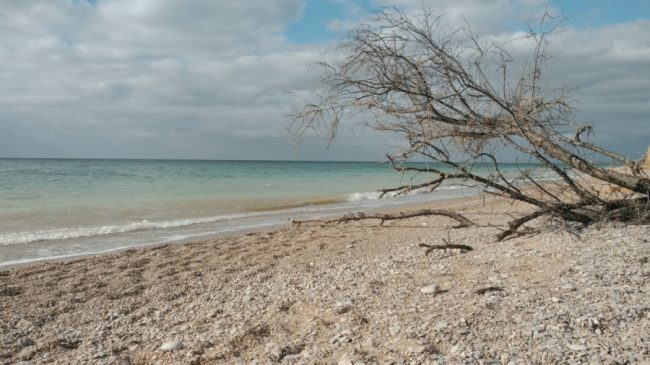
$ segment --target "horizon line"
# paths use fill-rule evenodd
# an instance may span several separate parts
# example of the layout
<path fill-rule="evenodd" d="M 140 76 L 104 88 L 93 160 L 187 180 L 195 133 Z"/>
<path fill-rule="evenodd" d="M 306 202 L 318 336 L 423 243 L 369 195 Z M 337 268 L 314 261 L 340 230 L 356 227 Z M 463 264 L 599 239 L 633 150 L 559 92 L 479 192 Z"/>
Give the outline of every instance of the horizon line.
<path fill-rule="evenodd" d="M 144 157 L 140 158 L 126 157 L 12 157 L 0 156 L 0 160 L 18 159 L 51 160 L 113 160 L 136 161 L 219 161 L 242 162 L 377 162 L 381 163 L 383 161 L 377 160 L 321 160 L 307 159 L 303 160 L 283 159 L 230 159 L 208 158 L 150 158 Z"/>
<path fill-rule="evenodd" d="M 268 159 L 219 159 L 185 158 L 118 158 L 96 157 L 4 157 L 0 156 L 0 160 L 72 160 L 123 161 L 179 161 L 228 162 L 308 162 L 337 163 L 365 163 L 388 164 L 388 160 L 309 160 L 298 160 L 280 159 L 276 160 Z M 502 161 L 503 164 L 533 164 L 544 165 L 540 162 L 528 162 Z M 444 163 L 433 161 L 405 161 L 412 163 Z M 601 164 L 606 164 L 611 162 L 605 161 L 595 161 L 592 163 Z M 476 162 L 478 163 L 491 164 L 491 162 Z"/>

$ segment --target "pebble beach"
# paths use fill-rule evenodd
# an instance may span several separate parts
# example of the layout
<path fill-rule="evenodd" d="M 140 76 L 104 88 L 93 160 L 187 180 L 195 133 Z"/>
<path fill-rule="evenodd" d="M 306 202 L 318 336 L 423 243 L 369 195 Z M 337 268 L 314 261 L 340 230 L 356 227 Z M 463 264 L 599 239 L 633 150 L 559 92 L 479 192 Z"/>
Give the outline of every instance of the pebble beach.
<path fill-rule="evenodd" d="M 431 203 L 427 207 L 454 208 L 480 226 L 450 230 L 454 222 L 444 217 L 423 217 L 383 223 L 370 220 L 334 225 L 309 224 L 193 242 L 135 249 L 65 261 L 37 263 L 0 271 L 0 364 L 357 364 L 650 364 L 650 227 L 609 225 L 578 230 L 537 221 L 542 231 L 496 243 L 494 238 L 511 214 L 525 213 L 529 208 L 498 199 L 476 197 Z M 473 250 L 435 250 L 427 254 L 421 244 L 438 245 L 447 242 L 471 246 Z"/>

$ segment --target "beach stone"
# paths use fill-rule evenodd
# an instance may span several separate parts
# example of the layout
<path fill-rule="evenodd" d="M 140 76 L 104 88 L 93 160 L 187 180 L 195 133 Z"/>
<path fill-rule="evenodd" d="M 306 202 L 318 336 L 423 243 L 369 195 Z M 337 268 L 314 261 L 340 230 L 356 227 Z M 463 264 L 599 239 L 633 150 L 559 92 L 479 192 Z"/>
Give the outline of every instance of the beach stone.
<path fill-rule="evenodd" d="M 339 358 L 338 365 L 353 365 L 353 363 L 348 354 L 344 354 L 340 359 Z"/>
<path fill-rule="evenodd" d="M 347 298 L 343 300 L 336 303 L 335 313 L 339 314 L 344 314 L 348 312 L 352 309 L 353 304 L 351 299 Z"/>
<path fill-rule="evenodd" d="M 633 349 L 636 345 L 634 341 L 628 340 L 629 341 L 625 341 L 622 345 L 622 348 L 628 350 Z"/>
<path fill-rule="evenodd" d="M 440 291 L 440 287 L 435 283 L 421 288 L 420 291 L 421 293 L 426 294 L 436 294 Z"/>
<path fill-rule="evenodd" d="M 426 347 L 421 345 L 415 345 L 417 346 L 412 346 L 407 349 L 407 351 L 412 353 L 419 354 L 423 353 L 426 351 Z"/>
<path fill-rule="evenodd" d="M 572 344 L 568 345 L 568 348 L 574 351 L 585 351 L 587 350 L 587 346 L 578 344 Z"/>
<path fill-rule="evenodd" d="M 179 340 L 174 340 L 176 341 L 172 341 L 164 343 L 160 346 L 160 350 L 165 351 L 172 351 L 180 349 L 184 348 L 183 347 L 183 342 Z"/>
<path fill-rule="evenodd" d="M 434 328 L 437 331 L 441 331 L 445 330 L 448 326 L 448 324 L 449 323 L 442 321 L 436 324 Z"/>
<path fill-rule="evenodd" d="M 543 325 L 535 325 L 537 326 L 533 326 L 532 330 L 535 332 L 539 332 L 540 333 L 545 331 L 546 327 Z"/>
<path fill-rule="evenodd" d="M 282 355 L 282 351 L 281 347 L 275 344 L 272 344 L 268 346 L 268 352 L 269 358 L 273 361 L 278 361 L 281 359 Z"/>
<path fill-rule="evenodd" d="M 401 326 L 398 324 L 392 324 L 389 328 L 389 333 L 390 331 L 391 335 L 396 336 L 401 330 Z"/>
<path fill-rule="evenodd" d="M 374 337 L 372 336 L 368 336 L 362 343 L 362 347 L 364 348 L 371 349 L 376 347 L 376 342 Z"/>

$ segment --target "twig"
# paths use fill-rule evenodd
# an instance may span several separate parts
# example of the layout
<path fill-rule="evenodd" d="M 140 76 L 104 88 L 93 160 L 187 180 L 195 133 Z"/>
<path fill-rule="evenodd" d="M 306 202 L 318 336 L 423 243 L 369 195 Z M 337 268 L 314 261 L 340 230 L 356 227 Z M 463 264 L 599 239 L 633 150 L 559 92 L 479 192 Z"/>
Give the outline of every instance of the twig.
<path fill-rule="evenodd" d="M 541 209 L 522 217 L 514 220 L 509 223 L 509 227 L 498 235 L 497 238 L 498 242 L 502 241 L 509 236 L 515 233 L 520 226 L 543 215 L 549 213 L 545 210 Z"/>
<path fill-rule="evenodd" d="M 494 286 L 489 286 L 491 287 L 482 288 L 475 291 L 476 294 L 482 295 L 489 292 L 503 291 L 503 288 Z"/>
<path fill-rule="evenodd" d="M 426 247 L 425 255 L 427 255 L 433 251 L 434 250 L 438 249 L 442 250 L 449 249 L 460 249 L 462 253 L 474 250 L 471 246 L 459 244 L 451 244 L 447 243 L 444 245 L 431 245 L 423 243 L 420 243 L 419 246 L 422 247 Z"/>

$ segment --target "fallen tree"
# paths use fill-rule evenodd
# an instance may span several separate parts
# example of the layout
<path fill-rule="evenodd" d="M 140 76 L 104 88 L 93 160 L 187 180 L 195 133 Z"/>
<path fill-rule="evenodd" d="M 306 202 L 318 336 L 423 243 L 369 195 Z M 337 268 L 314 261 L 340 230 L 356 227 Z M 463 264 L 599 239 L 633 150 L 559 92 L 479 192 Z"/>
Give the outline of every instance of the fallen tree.
<path fill-rule="evenodd" d="M 471 183 L 488 193 L 527 203 L 535 207 L 533 213 L 513 219 L 498 237 L 500 241 L 515 233 L 527 223 L 541 217 L 550 216 L 585 225 L 606 221 L 645 223 L 650 219 L 650 180 L 641 163 L 594 144 L 592 127 L 572 121 L 572 110 L 563 91 L 545 88 L 542 79 L 548 58 L 547 49 L 553 19 L 545 14 L 534 32 L 531 28 L 526 38 L 531 41 L 530 58 L 525 62 L 516 64 L 503 44 L 481 38 L 468 27 L 449 31 L 441 18 L 428 13 L 413 18 L 397 10 L 387 10 L 369 23 L 352 31 L 338 50 L 339 62 L 322 63 L 324 92 L 294 110 L 292 129 L 298 136 L 310 128 L 326 128 L 330 139 L 334 139 L 340 122 L 360 116 L 372 116 L 371 126 L 377 130 L 400 135 L 405 147 L 400 152 L 386 156 L 394 169 L 404 173 L 419 173 L 435 177 L 422 183 L 405 185 L 382 190 L 382 194 L 404 194 L 417 189 L 434 190 L 449 181 Z M 522 169 L 516 174 L 503 172 L 503 151 L 543 166 L 551 176 L 542 181 L 535 171 Z M 386 220 L 397 217 L 379 217 L 357 216 L 343 217 L 337 222 L 370 218 Z M 608 168 L 595 162 L 605 159 L 619 168 Z M 482 173 L 476 167 L 491 164 L 490 174 Z M 472 222 L 459 215 L 453 218 L 467 226 Z M 413 161 L 427 161 L 427 165 L 409 163 Z"/>

